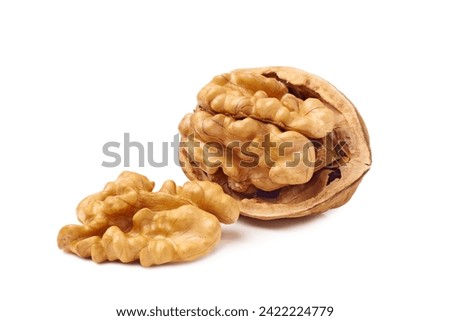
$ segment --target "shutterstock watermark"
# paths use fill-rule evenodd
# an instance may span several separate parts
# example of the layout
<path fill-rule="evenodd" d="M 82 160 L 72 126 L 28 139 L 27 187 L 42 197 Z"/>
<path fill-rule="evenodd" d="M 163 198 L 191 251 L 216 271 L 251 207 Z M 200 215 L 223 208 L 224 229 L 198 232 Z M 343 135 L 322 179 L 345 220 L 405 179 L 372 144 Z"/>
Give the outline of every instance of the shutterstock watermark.
<path fill-rule="evenodd" d="M 179 157 L 179 149 L 183 148 L 189 159 L 200 159 L 203 165 L 210 168 L 219 167 L 232 167 L 237 165 L 244 168 L 253 168 L 262 164 L 269 167 L 274 166 L 276 162 L 284 161 L 284 167 L 296 167 L 300 165 L 310 167 L 321 167 L 331 159 L 341 166 L 346 164 L 341 158 L 345 153 L 346 141 L 331 138 L 311 141 L 299 145 L 297 142 L 287 141 L 276 142 L 272 140 L 270 134 L 266 134 L 261 141 L 231 141 L 225 146 L 216 142 L 200 142 L 194 135 L 190 135 L 181 142 L 179 134 L 174 135 L 171 142 L 164 141 L 157 144 L 150 142 L 143 143 L 130 140 L 130 133 L 123 133 L 123 142 L 112 141 L 104 143 L 102 150 L 107 159 L 102 162 L 102 167 L 116 167 L 120 166 L 129 167 L 137 162 L 132 156 L 137 157 L 138 167 L 144 167 L 148 165 L 152 167 L 164 167 L 169 165 L 169 158 L 177 166 L 184 166 Z M 321 150 L 321 158 L 317 157 L 313 151 Z M 169 157 L 169 145 L 173 156 Z M 155 153 L 158 149 L 162 153 Z M 157 154 L 160 159 L 155 160 Z"/>
<path fill-rule="evenodd" d="M 104 167 L 115 167 L 123 165 L 125 167 L 131 167 L 131 155 L 137 155 L 138 165 L 140 167 L 144 167 L 148 165 L 154 167 L 164 167 L 169 165 L 169 143 L 165 141 L 161 143 L 162 159 L 160 160 L 155 160 L 155 146 L 154 142 L 148 142 L 144 144 L 136 141 L 131 141 L 130 137 L 130 133 L 124 133 L 122 144 L 121 142 L 111 141 L 104 144 L 102 150 L 104 155 L 110 159 L 106 161 L 103 161 L 101 165 Z M 178 166 L 180 166 L 179 155 L 180 134 L 175 134 L 170 145 L 173 151 L 172 161 Z"/>

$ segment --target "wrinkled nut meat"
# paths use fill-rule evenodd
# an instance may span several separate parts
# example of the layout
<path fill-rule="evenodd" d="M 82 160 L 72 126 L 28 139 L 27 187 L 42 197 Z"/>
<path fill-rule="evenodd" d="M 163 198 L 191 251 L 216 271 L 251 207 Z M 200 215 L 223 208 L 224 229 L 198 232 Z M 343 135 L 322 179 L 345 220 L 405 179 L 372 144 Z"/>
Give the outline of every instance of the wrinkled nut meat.
<path fill-rule="evenodd" d="M 215 77 L 197 95 L 198 104 L 193 113 L 185 115 L 178 128 L 181 134 L 180 151 L 180 163 L 185 173 L 190 180 L 212 181 L 221 185 L 224 191 L 239 200 L 242 214 L 261 219 L 273 219 L 287 217 L 296 217 L 319 213 L 343 205 L 350 199 L 364 175 L 371 167 L 371 154 L 367 129 L 357 110 L 346 97 L 327 81 L 301 70 L 287 67 L 266 67 L 268 68 L 241 69 Z"/>
<path fill-rule="evenodd" d="M 91 257 L 94 262 L 113 261 L 118 260 L 125 263 L 139 260 L 142 266 L 148 266 L 180 261 L 190 261 L 206 254 L 219 242 L 221 234 L 220 222 L 228 224 L 235 222 L 239 215 L 239 203 L 223 192 L 220 186 L 211 182 L 187 182 L 181 187 L 168 179 L 158 192 L 152 192 L 155 184 L 144 176 L 130 172 L 123 172 L 115 182 L 108 183 L 102 191 L 87 197 L 77 206 L 77 216 L 82 225 L 66 225 L 60 231 L 58 237 L 58 246 L 64 250 L 85 258 Z"/>

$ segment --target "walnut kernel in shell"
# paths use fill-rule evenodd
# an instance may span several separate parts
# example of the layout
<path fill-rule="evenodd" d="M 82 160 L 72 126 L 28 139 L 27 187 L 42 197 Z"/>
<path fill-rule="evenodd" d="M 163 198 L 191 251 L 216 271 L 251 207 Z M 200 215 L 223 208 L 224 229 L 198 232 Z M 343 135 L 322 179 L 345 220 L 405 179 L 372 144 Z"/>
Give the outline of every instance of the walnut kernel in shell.
<path fill-rule="evenodd" d="M 181 134 L 180 161 L 183 170 L 189 179 L 213 181 L 221 185 L 224 191 L 240 201 L 241 214 L 265 220 L 289 217 L 296 217 L 319 213 L 345 204 L 352 196 L 360 182 L 371 166 L 371 153 L 368 133 L 363 120 L 353 104 L 331 84 L 319 77 L 298 69 L 287 67 L 268 67 L 264 68 L 240 69 L 213 78 L 197 95 L 198 104 L 194 112 L 186 115 L 180 123 L 179 128 Z"/>

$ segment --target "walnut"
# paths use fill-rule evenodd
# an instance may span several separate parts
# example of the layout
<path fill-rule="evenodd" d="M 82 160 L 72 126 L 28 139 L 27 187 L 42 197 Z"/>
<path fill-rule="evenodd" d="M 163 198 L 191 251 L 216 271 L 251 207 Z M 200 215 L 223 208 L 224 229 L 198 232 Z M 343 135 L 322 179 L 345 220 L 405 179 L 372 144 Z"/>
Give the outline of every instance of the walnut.
<path fill-rule="evenodd" d="M 350 199 L 364 175 L 371 167 L 371 153 L 367 129 L 359 113 L 350 101 L 327 81 L 301 70 L 287 67 L 269 67 L 265 68 L 242 69 L 214 77 L 211 82 L 201 89 L 197 96 L 198 104 L 194 112 L 186 115 L 180 123 L 179 130 L 181 135 L 180 152 L 181 167 L 190 180 L 214 181 L 221 185 L 224 191 L 239 200 L 242 214 L 261 219 L 273 219 L 287 217 L 296 217 L 318 213 L 343 205 Z"/>
<path fill-rule="evenodd" d="M 171 262 L 192 260 L 209 252 L 220 239 L 221 231 L 220 222 L 228 224 L 235 222 L 239 215 L 239 203 L 225 194 L 217 184 L 210 182 L 187 182 L 181 188 L 172 181 L 166 181 L 158 192 L 152 192 L 155 184 L 144 176 L 130 172 L 123 172 L 115 182 L 108 183 L 103 190 L 82 200 L 77 208 L 77 216 L 82 225 L 66 225 L 60 231 L 58 237 L 58 246 L 68 252 L 72 252 L 81 257 L 91 257 L 95 262 L 112 261 L 130 262 L 140 260 L 141 265 L 146 266 Z"/>

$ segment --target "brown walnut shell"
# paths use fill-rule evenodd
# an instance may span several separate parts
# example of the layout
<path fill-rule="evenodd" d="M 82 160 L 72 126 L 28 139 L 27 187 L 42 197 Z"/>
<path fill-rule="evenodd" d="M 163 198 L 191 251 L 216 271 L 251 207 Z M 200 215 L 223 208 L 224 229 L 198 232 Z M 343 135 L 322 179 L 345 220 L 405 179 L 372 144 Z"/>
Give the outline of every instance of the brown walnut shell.
<path fill-rule="evenodd" d="M 287 67 L 268 67 L 264 68 L 240 69 L 216 77 L 199 92 L 197 109 L 186 115 L 180 123 L 181 142 L 179 152 L 182 169 L 190 180 L 209 180 L 220 184 L 225 192 L 239 200 L 242 215 L 267 220 L 316 214 L 346 204 L 371 166 L 371 153 L 368 133 L 362 118 L 353 104 L 332 85 L 320 77 L 298 69 Z"/>

